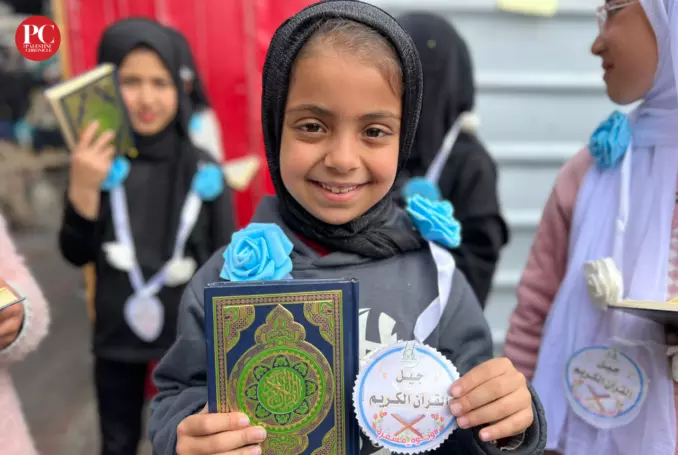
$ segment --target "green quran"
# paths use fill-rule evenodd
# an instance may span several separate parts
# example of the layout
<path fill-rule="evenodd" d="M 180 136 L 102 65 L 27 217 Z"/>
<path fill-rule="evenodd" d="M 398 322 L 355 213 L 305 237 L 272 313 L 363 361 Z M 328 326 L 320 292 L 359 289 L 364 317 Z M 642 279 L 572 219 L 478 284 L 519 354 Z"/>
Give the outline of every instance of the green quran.
<path fill-rule="evenodd" d="M 358 312 L 358 283 L 354 280 L 287 280 L 262 282 L 221 282 L 205 287 L 205 326 L 208 362 L 208 405 L 210 412 L 243 412 L 248 415 L 253 425 L 264 426 L 269 434 L 262 446 L 262 454 L 309 455 L 357 455 L 359 451 L 359 432 L 352 408 L 352 389 L 358 368 L 357 316 Z"/>
<path fill-rule="evenodd" d="M 81 132 L 93 121 L 99 121 L 99 127 L 97 135 L 109 130 L 115 132 L 115 146 L 117 153 L 126 155 L 131 158 L 135 158 L 138 154 L 135 145 L 126 109 L 118 86 L 115 66 L 111 64 L 103 64 L 94 69 L 46 90 L 45 94 L 58 121 L 65 140 L 70 150 L 75 150 Z"/>

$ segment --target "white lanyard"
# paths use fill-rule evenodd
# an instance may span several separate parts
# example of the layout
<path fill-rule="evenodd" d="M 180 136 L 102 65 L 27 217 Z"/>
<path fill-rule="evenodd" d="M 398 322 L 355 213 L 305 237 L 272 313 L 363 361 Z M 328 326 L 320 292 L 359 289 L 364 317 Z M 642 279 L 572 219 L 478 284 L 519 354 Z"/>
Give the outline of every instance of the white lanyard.
<path fill-rule="evenodd" d="M 195 225 L 199 216 L 202 205 L 202 199 L 193 191 L 189 192 L 183 205 L 172 258 L 146 283 L 141 268 L 137 260 L 131 229 L 125 189 L 122 184 L 112 189 L 110 193 L 113 221 L 116 240 L 126 249 L 131 252 L 131 266 L 128 272 L 129 277 L 134 293 L 127 301 L 125 305 L 125 316 L 131 329 L 144 341 L 151 342 L 158 338 L 162 330 L 164 319 L 164 312 L 161 304 L 155 296 L 167 282 L 167 267 L 174 260 L 183 257 L 187 240 Z M 145 321 L 137 321 L 143 317 Z"/>
<path fill-rule="evenodd" d="M 461 131 L 462 124 L 465 119 L 465 113 L 462 113 L 457 119 L 447 133 L 439 150 L 434 158 L 425 175 L 426 180 L 437 185 L 445 165 Z"/>
<path fill-rule="evenodd" d="M 632 141 L 629 145 L 623 158 L 620 173 L 620 183 L 619 196 L 618 213 L 616 218 L 613 251 L 613 258 L 619 270 L 623 272 L 624 250 L 624 237 L 628 219 L 629 211 L 630 189 L 632 152 Z"/>
<path fill-rule="evenodd" d="M 440 323 L 449 299 L 456 265 L 454 258 L 449 251 L 439 246 L 432 242 L 428 242 L 437 270 L 437 281 L 438 295 L 418 317 L 414 329 L 414 336 L 416 341 L 423 344 Z"/>

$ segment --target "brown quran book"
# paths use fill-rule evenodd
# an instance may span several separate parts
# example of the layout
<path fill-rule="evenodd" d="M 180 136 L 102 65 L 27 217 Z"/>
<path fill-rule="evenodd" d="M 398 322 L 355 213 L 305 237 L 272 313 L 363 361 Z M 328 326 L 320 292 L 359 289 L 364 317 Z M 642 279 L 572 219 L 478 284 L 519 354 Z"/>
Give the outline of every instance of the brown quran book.
<path fill-rule="evenodd" d="M 623 300 L 613 305 L 609 305 L 610 309 L 614 309 L 634 314 L 638 316 L 658 322 L 666 325 L 678 327 L 678 298 L 666 302 L 650 301 Z"/>

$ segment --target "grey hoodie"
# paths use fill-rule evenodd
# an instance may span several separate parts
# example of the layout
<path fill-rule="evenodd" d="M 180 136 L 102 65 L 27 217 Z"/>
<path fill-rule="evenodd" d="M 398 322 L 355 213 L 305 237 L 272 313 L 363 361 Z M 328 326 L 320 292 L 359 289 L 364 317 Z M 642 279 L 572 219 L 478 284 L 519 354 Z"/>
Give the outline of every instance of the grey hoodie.
<path fill-rule="evenodd" d="M 268 197 L 261 202 L 252 221 L 260 223 L 274 223 L 280 226 L 295 246 L 291 256 L 293 264 L 292 278 L 356 278 L 360 281 L 359 350 L 361 358 L 378 348 L 403 340 L 412 340 L 416 319 L 437 295 L 436 268 L 428 248 L 381 260 L 375 260 L 341 252 L 321 256 L 289 230 L 280 217 L 274 197 Z M 177 340 L 158 366 L 154 379 L 159 392 L 152 403 L 149 430 L 155 454 L 170 455 L 175 453 L 177 425 L 186 417 L 201 410 L 207 401 L 207 366 L 204 330 L 203 291 L 207 284 L 218 281 L 223 262 L 222 248 L 200 269 L 188 286 L 181 302 Z M 477 300 L 462 273 L 456 271 L 449 300 L 439 325 L 426 341 L 450 359 L 462 374 L 492 357 L 492 342 L 489 329 Z M 435 454 L 455 455 L 506 454 L 495 447 L 478 439 L 477 430 L 457 430 Z M 535 424 L 527 431 L 525 440 L 519 448 L 510 452 L 518 455 L 542 453 L 546 429 L 541 406 L 533 392 L 535 407 Z M 393 224 L 411 230 L 410 218 L 399 209 L 392 220 Z M 364 442 L 361 455 L 372 454 L 377 450 Z"/>

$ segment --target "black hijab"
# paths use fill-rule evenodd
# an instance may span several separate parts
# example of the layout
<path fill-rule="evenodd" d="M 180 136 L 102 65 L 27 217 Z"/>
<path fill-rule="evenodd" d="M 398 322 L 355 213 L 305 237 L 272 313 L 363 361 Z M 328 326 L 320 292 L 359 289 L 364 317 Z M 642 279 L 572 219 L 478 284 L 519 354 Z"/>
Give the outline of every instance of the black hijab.
<path fill-rule="evenodd" d="M 418 12 L 399 17 L 399 22 L 412 37 L 421 58 L 424 75 L 424 95 L 422 113 L 411 155 L 393 191 L 393 195 L 400 204 L 404 203 L 399 190 L 410 177 L 424 175 L 442 144 L 444 137 L 461 113 L 474 110 L 475 91 L 471 56 L 467 45 L 446 19 L 429 13 Z M 452 250 L 458 268 L 465 273 L 482 306 L 488 298 L 500 253 L 509 240 L 508 228 L 502 216 L 498 194 L 498 181 L 496 164 L 476 135 L 462 131 L 459 136 L 443 169 L 438 183 L 442 197 L 454 205 L 454 216 L 461 224 L 463 241 L 460 246 Z"/>
<path fill-rule="evenodd" d="M 363 215 L 344 225 L 331 225 L 316 218 L 307 211 L 292 197 L 283 184 L 280 171 L 280 148 L 284 114 L 292 67 L 299 52 L 323 22 L 329 19 L 347 19 L 369 26 L 387 38 L 399 57 L 403 74 L 403 107 L 398 170 L 402 169 L 407 159 L 414 137 L 421 108 L 423 85 L 421 66 L 415 47 L 407 33 L 400 27 L 394 18 L 379 8 L 357 0 L 328 0 L 308 7 L 284 22 L 274 35 L 267 54 L 263 74 L 262 115 L 263 131 L 269 169 L 277 194 L 281 215 L 290 228 L 308 239 L 338 250 L 374 258 L 387 258 L 403 252 L 420 249 L 424 242 L 415 230 L 393 227 L 391 222 L 398 209 L 392 199 L 387 195 Z"/>
<path fill-rule="evenodd" d="M 182 206 L 201 158 L 187 138 L 188 124 L 191 112 L 180 78 L 181 61 L 171 36 L 165 27 L 154 21 L 143 18 L 130 18 L 116 22 L 104 31 L 98 49 L 98 63 L 111 63 L 118 67 L 132 50 L 145 47 L 155 52 L 170 72 L 178 95 L 178 108 L 176 118 L 162 132 L 149 136 L 135 135 L 135 142 L 140 155 L 132 161 L 131 171 L 126 183 L 131 227 L 140 264 L 153 268 L 160 267 L 172 254 Z"/>
<path fill-rule="evenodd" d="M 447 133 L 462 112 L 472 111 L 475 103 L 475 91 L 473 69 L 468 45 L 445 18 L 428 13 L 420 12 L 406 15 L 397 20 L 413 39 L 421 60 L 424 80 L 423 108 L 417 132 L 406 168 L 414 175 L 423 175 L 431 164 Z"/>
<path fill-rule="evenodd" d="M 206 92 L 198 71 L 189 42 L 183 34 L 178 30 L 168 27 L 174 43 L 179 54 L 181 66 L 192 73 L 192 84 L 189 96 L 191 103 L 191 110 L 198 111 L 209 107 L 210 105 Z"/>

